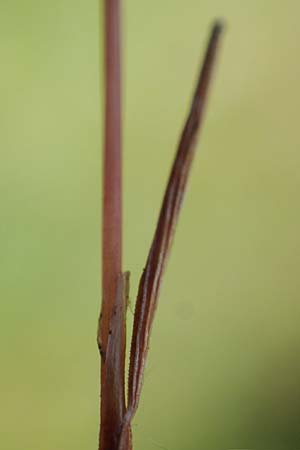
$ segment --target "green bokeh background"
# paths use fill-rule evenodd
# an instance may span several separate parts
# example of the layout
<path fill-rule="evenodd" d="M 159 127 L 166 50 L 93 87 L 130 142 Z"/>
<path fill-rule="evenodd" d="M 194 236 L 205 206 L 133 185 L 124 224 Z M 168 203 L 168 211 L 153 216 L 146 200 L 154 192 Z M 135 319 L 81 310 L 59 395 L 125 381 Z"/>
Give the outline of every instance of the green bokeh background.
<path fill-rule="evenodd" d="M 224 450 L 228 449 L 295 450 L 300 449 L 300 299 L 300 219 L 299 204 L 300 182 L 300 142 L 299 121 L 300 99 L 300 55 L 299 0 L 256 0 L 155 0 L 147 1 L 129 0 L 124 1 L 124 204 L 124 268 L 132 271 L 132 303 L 147 253 L 180 128 L 183 123 L 212 17 L 226 17 L 227 29 L 202 136 L 172 254 L 164 282 L 150 350 L 141 405 L 133 426 L 136 450 Z M 1 345 L 0 394 L 0 448 L 4 450 L 96 450 L 98 433 L 99 367 L 95 337 L 100 300 L 101 163 L 103 89 L 101 76 L 102 22 L 97 1 L 69 0 L 1 0 L 0 13 L 1 92 L 0 115 L 0 246 Z"/>

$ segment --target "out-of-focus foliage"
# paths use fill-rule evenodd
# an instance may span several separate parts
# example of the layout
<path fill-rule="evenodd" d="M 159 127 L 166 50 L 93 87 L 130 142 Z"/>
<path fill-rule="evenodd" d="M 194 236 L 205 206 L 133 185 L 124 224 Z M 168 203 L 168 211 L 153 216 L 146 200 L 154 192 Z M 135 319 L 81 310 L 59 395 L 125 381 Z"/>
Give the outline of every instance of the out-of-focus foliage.
<path fill-rule="evenodd" d="M 268 0 L 138 1 L 124 1 L 124 140 L 124 172 L 125 228 L 124 269 L 132 270 L 132 302 L 154 229 L 163 190 L 181 126 L 186 113 L 211 20 L 216 16 L 226 17 L 227 29 L 204 129 L 161 296 L 139 412 L 134 425 L 136 448 L 143 450 L 221 450 L 239 448 L 295 450 L 300 447 L 299 423 L 300 409 L 300 298 L 300 208 L 300 151 L 299 114 L 300 103 L 299 2 Z M 72 1 L 3 0 L 0 9 L 1 98 L 0 109 L 0 319 L 1 323 L 0 448 L 4 450 L 95 450 L 98 430 L 98 356 L 95 338 L 100 299 L 101 148 L 102 136 L 101 37 L 102 19 L 96 2 Z"/>

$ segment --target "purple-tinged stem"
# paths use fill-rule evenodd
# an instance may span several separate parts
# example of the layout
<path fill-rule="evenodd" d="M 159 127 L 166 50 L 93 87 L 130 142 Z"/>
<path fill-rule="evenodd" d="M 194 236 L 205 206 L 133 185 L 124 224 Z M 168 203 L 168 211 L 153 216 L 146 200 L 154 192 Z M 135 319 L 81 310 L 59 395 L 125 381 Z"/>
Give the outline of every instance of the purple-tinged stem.
<path fill-rule="evenodd" d="M 122 278 L 122 137 L 121 72 L 121 4 L 121 0 L 104 0 L 105 80 L 105 129 L 103 163 L 103 217 L 102 240 L 102 308 L 99 321 L 98 342 L 101 358 L 101 425 L 99 443 L 99 450 L 116 450 L 118 445 L 118 438 L 125 409 L 124 378 L 125 352 L 125 329 L 116 327 L 113 316 L 117 314 L 121 327 L 125 327 L 124 311 L 122 307 L 124 282 Z"/>

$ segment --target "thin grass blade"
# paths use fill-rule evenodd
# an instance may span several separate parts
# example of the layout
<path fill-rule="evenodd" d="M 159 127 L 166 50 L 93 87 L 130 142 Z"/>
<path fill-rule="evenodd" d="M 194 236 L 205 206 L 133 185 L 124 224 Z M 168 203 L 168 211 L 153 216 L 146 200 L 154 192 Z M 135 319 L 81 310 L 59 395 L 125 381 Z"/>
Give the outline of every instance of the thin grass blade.
<path fill-rule="evenodd" d="M 213 26 L 204 60 L 193 98 L 189 114 L 183 130 L 167 186 L 156 229 L 145 268 L 140 281 L 135 310 L 133 331 L 131 347 L 128 388 L 128 404 L 123 429 L 129 425 L 137 409 L 142 387 L 144 370 L 148 352 L 151 331 L 163 274 L 171 246 L 190 170 L 196 147 L 197 137 L 203 121 L 203 116 L 217 53 L 218 46 L 222 30 L 222 23 L 216 22 Z"/>

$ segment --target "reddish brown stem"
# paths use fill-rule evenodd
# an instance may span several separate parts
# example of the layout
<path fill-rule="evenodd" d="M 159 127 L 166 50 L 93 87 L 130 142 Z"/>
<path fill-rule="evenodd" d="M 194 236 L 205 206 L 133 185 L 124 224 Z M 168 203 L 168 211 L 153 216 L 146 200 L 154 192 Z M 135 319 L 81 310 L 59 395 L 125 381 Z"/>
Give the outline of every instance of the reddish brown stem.
<path fill-rule="evenodd" d="M 113 315 L 117 310 L 117 315 L 123 326 L 125 322 L 124 312 L 120 305 L 123 296 L 120 291 L 122 247 L 122 209 L 121 186 L 122 182 L 121 145 L 121 50 L 120 27 L 120 0 L 104 0 L 105 74 L 105 127 L 103 171 L 103 219 L 102 242 L 102 309 L 99 322 L 98 341 L 101 357 L 101 427 L 99 443 L 99 450 L 116 450 L 118 438 L 125 408 L 124 382 L 125 334 L 116 329 L 112 321 Z"/>

